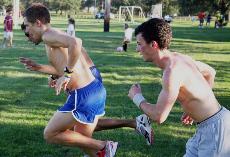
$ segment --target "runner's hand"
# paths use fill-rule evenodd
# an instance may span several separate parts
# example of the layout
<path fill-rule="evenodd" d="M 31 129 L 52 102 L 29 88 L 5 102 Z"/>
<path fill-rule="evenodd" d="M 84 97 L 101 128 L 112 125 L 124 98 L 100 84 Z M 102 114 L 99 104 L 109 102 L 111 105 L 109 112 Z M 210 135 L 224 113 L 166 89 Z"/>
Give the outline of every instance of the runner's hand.
<path fill-rule="evenodd" d="M 71 77 L 67 77 L 63 75 L 64 76 L 62 76 L 57 79 L 55 87 L 56 95 L 59 95 L 61 91 L 62 87 L 65 92 L 68 82 L 69 84 L 70 78 Z"/>
<path fill-rule="evenodd" d="M 51 74 L 48 78 L 48 86 L 52 88 L 55 88 L 56 83 L 57 79 L 53 79 Z"/>
<path fill-rule="evenodd" d="M 24 64 L 24 66 L 25 66 L 27 70 L 34 71 L 39 71 L 41 69 L 41 65 L 36 63 L 36 62 L 32 60 L 29 58 L 20 57 L 19 59 L 22 64 Z"/>
<path fill-rule="evenodd" d="M 194 121 L 188 114 L 184 113 L 183 114 L 181 117 L 181 122 L 185 125 L 192 125 Z"/>
<path fill-rule="evenodd" d="M 142 93 L 141 89 L 140 84 L 133 84 L 130 89 L 128 95 L 128 96 L 132 101 L 133 99 L 133 97 L 137 94 L 142 94 Z"/>

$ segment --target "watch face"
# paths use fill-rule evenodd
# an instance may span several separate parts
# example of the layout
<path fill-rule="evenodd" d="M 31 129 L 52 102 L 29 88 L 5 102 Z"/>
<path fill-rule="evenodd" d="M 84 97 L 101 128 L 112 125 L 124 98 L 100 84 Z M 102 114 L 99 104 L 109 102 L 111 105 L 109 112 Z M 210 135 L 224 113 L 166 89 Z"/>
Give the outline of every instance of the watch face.
<path fill-rule="evenodd" d="M 73 71 L 71 71 L 66 67 L 65 66 L 64 72 L 69 73 L 73 73 Z"/>
<path fill-rule="evenodd" d="M 64 72 L 68 73 L 69 71 L 67 67 L 65 67 L 64 70 Z"/>
<path fill-rule="evenodd" d="M 64 72 L 68 72 L 66 71 L 68 70 L 66 66 L 64 69 Z"/>

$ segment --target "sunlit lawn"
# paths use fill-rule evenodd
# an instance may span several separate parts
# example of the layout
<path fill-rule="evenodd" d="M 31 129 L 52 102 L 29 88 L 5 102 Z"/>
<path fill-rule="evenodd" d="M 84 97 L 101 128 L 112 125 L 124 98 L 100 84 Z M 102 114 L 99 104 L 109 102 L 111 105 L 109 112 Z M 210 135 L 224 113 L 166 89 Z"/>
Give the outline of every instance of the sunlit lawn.
<path fill-rule="evenodd" d="M 39 46 L 34 46 L 26 41 L 23 34 L 20 30 L 14 30 L 14 48 L 8 49 L 0 49 L 0 138 L 0 157 L 79 157 L 84 156 L 80 149 L 47 144 L 43 139 L 43 130 L 52 114 L 56 111 L 58 107 L 64 103 L 66 98 L 65 93 L 57 97 L 53 90 L 47 87 L 47 76 L 42 74 L 34 73 L 25 70 L 18 60 L 19 56 L 30 57 L 40 63 L 46 64 L 47 60 L 43 43 Z M 139 54 L 135 52 L 135 39 L 130 45 L 127 53 L 118 53 L 114 50 L 121 44 L 123 33 L 123 23 L 115 22 L 111 22 L 110 32 L 103 33 L 103 21 L 90 19 L 84 20 L 76 19 L 76 35 L 83 39 L 83 45 L 87 50 L 97 66 L 101 71 L 107 91 L 106 113 L 105 117 L 116 118 L 134 118 L 141 113 L 132 102 L 128 99 L 127 94 L 130 86 L 134 83 L 139 82 L 142 86 L 144 95 L 149 102 L 155 103 L 161 88 L 161 84 L 160 80 L 162 73 L 150 63 L 143 62 Z M 181 21 L 180 20 L 172 22 L 173 32 L 173 40 L 171 46 L 171 50 L 187 54 L 212 66 L 217 70 L 216 81 L 214 91 L 221 104 L 228 108 L 230 108 L 230 46 L 230 28 L 218 29 L 211 28 L 198 29 L 197 23 L 192 25 L 190 21 Z M 180 121 L 180 117 L 182 113 L 180 106 L 176 104 L 165 123 L 161 125 L 153 124 L 152 126 L 155 132 L 155 145 L 150 147 L 146 145 L 145 140 L 131 129 L 125 128 L 99 132 L 95 133 L 94 137 L 98 139 L 119 141 L 120 146 L 117 152 L 117 157 L 178 157 L 183 156 L 186 142 L 193 134 L 195 130 L 195 126 L 186 127 L 181 125 Z M 52 22 L 54 26 L 65 30 L 67 18 L 55 17 Z M 0 25 L 0 35 L 2 38 L 2 25 Z M 138 23 L 130 24 L 134 28 Z"/>

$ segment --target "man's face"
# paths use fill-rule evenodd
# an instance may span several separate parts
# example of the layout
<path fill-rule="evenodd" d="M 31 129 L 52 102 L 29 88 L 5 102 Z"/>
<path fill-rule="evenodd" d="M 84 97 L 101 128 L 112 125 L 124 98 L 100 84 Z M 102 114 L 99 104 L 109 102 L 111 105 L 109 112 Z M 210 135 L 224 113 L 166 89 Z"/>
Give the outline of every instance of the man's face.
<path fill-rule="evenodd" d="M 7 12 L 7 15 L 12 16 L 13 12 L 14 11 L 11 11 Z"/>
<path fill-rule="evenodd" d="M 25 17 L 24 17 L 25 33 L 26 34 L 28 34 L 28 37 L 29 41 L 33 42 L 36 46 L 37 45 L 42 41 L 41 37 L 40 28 L 39 28 L 37 23 L 35 22 L 36 23 L 32 23 L 28 22 L 27 18 Z"/>
<path fill-rule="evenodd" d="M 142 35 L 140 32 L 136 37 L 137 42 L 137 46 L 136 49 L 138 53 L 139 51 L 140 55 L 142 55 L 144 61 L 152 61 L 152 54 L 154 51 L 154 49 L 152 45 L 152 42 L 148 44 L 147 42 L 146 44 L 146 42 L 142 36 Z"/>

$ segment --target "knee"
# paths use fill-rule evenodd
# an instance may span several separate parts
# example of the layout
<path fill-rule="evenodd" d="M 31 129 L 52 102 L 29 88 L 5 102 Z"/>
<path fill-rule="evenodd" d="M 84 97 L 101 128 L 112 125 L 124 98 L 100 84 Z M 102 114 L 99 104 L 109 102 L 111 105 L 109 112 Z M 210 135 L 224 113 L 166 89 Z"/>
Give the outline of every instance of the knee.
<path fill-rule="evenodd" d="M 47 128 L 45 128 L 43 133 L 43 137 L 46 142 L 49 143 L 54 143 L 53 138 L 54 137 L 54 133 L 53 133 Z"/>

